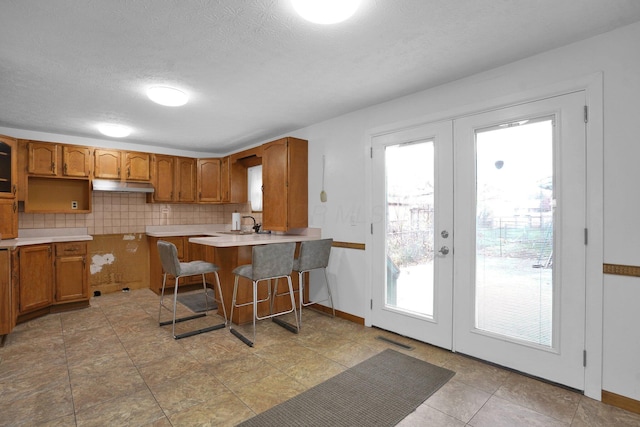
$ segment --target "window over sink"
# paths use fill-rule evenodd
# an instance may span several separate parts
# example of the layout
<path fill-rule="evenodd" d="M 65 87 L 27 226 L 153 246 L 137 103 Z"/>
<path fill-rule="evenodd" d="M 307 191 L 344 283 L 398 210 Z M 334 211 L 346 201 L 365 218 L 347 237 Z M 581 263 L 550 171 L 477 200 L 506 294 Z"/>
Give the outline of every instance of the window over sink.
<path fill-rule="evenodd" d="M 258 165 L 251 167 L 247 168 L 248 194 L 252 212 L 261 212 L 262 210 L 263 193 L 262 190 L 262 165 Z"/>

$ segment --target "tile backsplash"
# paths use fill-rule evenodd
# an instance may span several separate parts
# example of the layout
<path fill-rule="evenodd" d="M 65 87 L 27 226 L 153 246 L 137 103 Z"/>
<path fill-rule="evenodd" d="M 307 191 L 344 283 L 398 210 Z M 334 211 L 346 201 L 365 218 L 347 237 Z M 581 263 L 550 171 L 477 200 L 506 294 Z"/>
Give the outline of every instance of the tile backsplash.
<path fill-rule="evenodd" d="M 222 205 L 196 204 L 158 204 L 146 203 L 146 196 L 141 193 L 124 193 L 92 192 L 92 212 L 85 214 L 63 214 L 19 213 L 19 229 L 66 228 L 86 227 L 90 235 L 133 233 L 144 233 L 146 226 L 157 225 L 227 224 L 231 222 L 231 214 L 238 211 L 244 215 L 253 215 L 258 222 L 262 218 L 250 213 L 250 204 L 226 204 Z M 248 224 L 253 222 L 249 219 L 245 220 Z"/>

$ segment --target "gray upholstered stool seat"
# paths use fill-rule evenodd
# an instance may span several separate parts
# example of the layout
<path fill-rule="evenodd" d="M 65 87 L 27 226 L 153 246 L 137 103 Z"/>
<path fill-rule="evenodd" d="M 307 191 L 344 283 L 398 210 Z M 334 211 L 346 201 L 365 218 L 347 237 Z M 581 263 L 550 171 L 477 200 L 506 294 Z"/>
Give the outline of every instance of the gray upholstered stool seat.
<path fill-rule="evenodd" d="M 276 243 L 263 245 L 253 246 L 252 251 L 252 264 L 241 265 L 233 270 L 235 277 L 230 317 L 233 318 L 233 309 L 252 304 L 253 310 L 253 340 L 251 341 L 230 325 L 230 332 L 252 348 L 256 339 L 256 320 L 271 318 L 293 312 L 296 320 L 295 328 L 291 327 L 292 331 L 297 333 L 299 329 L 291 278 L 295 247 L 295 243 Z M 273 314 L 271 279 L 287 278 L 289 293 L 291 297 L 291 309 Z M 252 300 L 245 303 L 237 304 L 237 293 L 240 276 L 252 281 Z M 258 315 L 258 303 L 269 301 L 271 310 L 269 315 L 263 316 Z M 258 284 L 263 281 L 267 283 L 268 294 L 266 298 L 258 299 Z M 280 323 L 283 326 L 289 325 Z"/>
<path fill-rule="evenodd" d="M 163 269 L 163 282 L 161 294 L 158 321 L 160 326 L 172 324 L 172 333 L 174 338 L 178 339 L 218 329 L 225 328 L 227 321 L 226 310 L 223 303 L 222 292 L 218 273 L 219 267 L 215 264 L 199 260 L 188 262 L 180 262 L 178 256 L 176 246 L 172 243 L 160 240 L 157 243 L 160 259 Z M 203 291 L 203 296 L 205 304 L 205 310 L 208 311 L 208 301 L 206 279 L 205 274 L 213 273 L 215 275 L 216 285 L 219 297 L 214 299 L 222 305 L 225 320 L 224 323 L 179 334 L 175 333 L 175 323 L 182 322 L 206 316 L 206 312 L 178 318 L 176 318 L 177 298 L 179 283 L 180 278 L 197 275 L 202 275 Z M 164 297 L 167 275 L 175 276 L 174 294 L 172 311 L 173 313 L 172 320 L 168 321 L 161 321 L 162 308 L 172 310 L 164 305 Z"/>
<path fill-rule="evenodd" d="M 335 316 L 335 311 L 329 282 L 326 269 L 328 265 L 333 241 L 332 238 L 318 240 L 306 241 L 301 242 L 299 254 L 298 258 L 294 260 L 293 271 L 298 272 L 300 299 L 299 297 L 300 304 L 299 313 L 300 319 L 299 323 L 301 326 L 302 320 L 302 307 L 325 301 L 329 301 L 332 311 L 333 316 Z M 304 273 L 318 269 L 323 269 L 327 294 L 327 298 L 319 300 L 304 302 L 304 290 L 305 286 L 304 279 Z"/>

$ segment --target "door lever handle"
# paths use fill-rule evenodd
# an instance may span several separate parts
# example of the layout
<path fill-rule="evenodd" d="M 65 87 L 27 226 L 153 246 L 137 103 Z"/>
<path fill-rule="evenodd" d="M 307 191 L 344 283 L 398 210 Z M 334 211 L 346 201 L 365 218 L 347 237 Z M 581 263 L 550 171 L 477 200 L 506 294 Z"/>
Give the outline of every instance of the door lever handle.
<path fill-rule="evenodd" d="M 439 251 L 442 255 L 447 255 L 450 251 L 448 247 L 446 246 L 442 246 Z"/>

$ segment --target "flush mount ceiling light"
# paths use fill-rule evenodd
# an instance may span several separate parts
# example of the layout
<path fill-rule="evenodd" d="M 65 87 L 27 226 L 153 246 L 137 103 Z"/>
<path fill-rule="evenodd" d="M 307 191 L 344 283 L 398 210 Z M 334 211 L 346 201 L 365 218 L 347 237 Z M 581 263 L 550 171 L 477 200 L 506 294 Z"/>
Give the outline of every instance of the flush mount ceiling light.
<path fill-rule="evenodd" d="M 103 135 L 116 138 L 120 138 L 128 136 L 131 132 L 130 128 L 122 125 L 114 124 L 98 124 L 98 129 Z"/>
<path fill-rule="evenodd" d="M 323 24 L 332 24 L 344 21 L 352 16 L 359 7 L 361 0 L 292 0 L 292 4 L 297 13 L 305 19 L 314 23 Z"/>
<path fill-rule="evenodd" d="M 165 106 L 181 106 L 187 103 L 188 99 L 187 95 L 183 92 L 177 89 L 171 87 L 163 86 L 155 86 L 148 88 L 147 95 L 152 101 Z"/>

